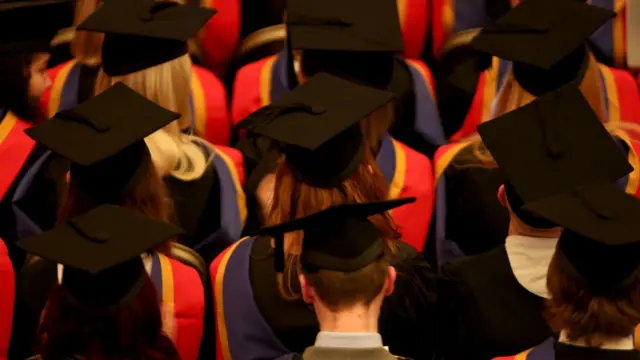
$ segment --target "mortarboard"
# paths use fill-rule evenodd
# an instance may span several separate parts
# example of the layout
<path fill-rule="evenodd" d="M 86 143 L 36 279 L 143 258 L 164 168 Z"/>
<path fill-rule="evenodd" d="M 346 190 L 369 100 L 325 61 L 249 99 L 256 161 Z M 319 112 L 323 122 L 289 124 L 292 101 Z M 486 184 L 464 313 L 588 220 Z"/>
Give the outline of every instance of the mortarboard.
<path fill-rule="evenodd" d="M 515 78 L 521 86 L 531 94 L 538 96 L 574 81 L 580 82 L 586 72 L 589 59 L 586 50 L 586 43 L 590 35 L 612 18 L 616 16 L 615 12 L 577 0 L 537 0 L 533 1 L 524 1 L 493 23 L 485 27 L 474 39 L 471 44 L 475 50 L 514 62 L 513 71 Z"/>
<path fill-rule="evenodd" d="M 114 195 L 120 193 L 124 187 L 134 182 L 141 171 L 151 160 L 144 138 L 179 118 L 180 114 L 168 110 L 158 105 L 121 83 L 117 83 L 102 93 L 74 108 L 57 113 L 52 119 L 24 131 L 32 138 L 72 162 L 71 170 L 72 178 L 97 195 L 102 194 Z"/>
<path fill-rule="evenodd" d="M 27 252 L 51 261 L 65 265 L 62 285 L 67 289 L 74 299 L 83 304 L 91 306 L 111 306 L 131 299 L 139 288 L 145 270 L 139 255 L 156 247 L 162 243 L 179 235 L 183 231 L 170 224 L 152 220 L 136 212 L 114 205 L 102 205 L 84 214 L 57 225 L 54 229 L 20 241 L 18 245 Z"/>
<path fill-rule="evenodd" d="M 255 133 L 277 141 L 284 145 L 287 163 L 299 179 L 312 186 L 323 187 L 335 187 L 351 176 L 361 163 L 366 143 L 359 122 L 376 110 L 394 99 L 395 94 L 356 84 L 328 74 L 322 73 L 312 77 L 309 81 L 283 96 L 276 102 L 259 110 L 244 120 L 239 126 L 246 128 Z"/>
<path fill-rule="evenodd" d="M 57 32 L 63 26 L 61 22 L 63 12 L 70 10 L 73 2 L 69 0 L 0 0 L 0 31 L 2 35 L 0 39 L 0 53 L 23 52 L 48 52 L 50 48 L 50 42 Z"/>
<path fill-rule="evenodd" d="M 565 228 L 560 238 L 557 249 L 560 254 L 586 283 L 593 296 L 605 295 L 623 286 L 626 280 L 633 275 L 640 265 L 640 201 L 634 197 L 627 194 L 614 183 L 593 185 L 579 188 L 572 191 L 534 202 L 526 205 L 527 209 Z"/>
<path fill-rule="evenodd" d="M 533 102 L 495 119 L 478 126 L 478 131 L 485 145 L 507 178 L 509 185 L 505 187 L 513 209 L 519 216 L 526 214 L 518 212 L 521 206 L 530 202 L 565 192 L 577 187 L 600 181 L 607 182 L 614 182 L 634 170 L 611 136 L 603 126 L 578 88 L 573 86 L 567 86 L 540 97 Z"/>
<path fill-rule="evenodd" d="M 188 53 L 187 40 L 203 27 L 217 10 L 198 7 L 192 4 L 182 5 L 172 1 L 138 0 L 109 0 L 78 26 L 78 30 L 84 30 L 105 33 L 105 37 L 102 48 L 103 68 L 106 74 L 110 76 L 121 76 L 149 68 L 173 60 Z"/>
<path fill-rule="evenodd" d="M 346 272 L 353 272 L 366 266 L 384 254 L 385 242 L 375 225 L 368 220 L 369 217 L 415 201 L 415 197 L 406 199 L 389 200 L 369 203 L 347 204 L 338 205 L 308 216 L 277 225 L 262 228 L 251 235 L 257 236 L 262 235 L 275 237 L 275 263 L 276 271 L 282 272 L 284 268 L 284 252 L 283 235 L 288 232 L 304 230 L 304 235 L 301 258 L 302 265 L 306 270 L 311 271 L 322 269 Z"/>

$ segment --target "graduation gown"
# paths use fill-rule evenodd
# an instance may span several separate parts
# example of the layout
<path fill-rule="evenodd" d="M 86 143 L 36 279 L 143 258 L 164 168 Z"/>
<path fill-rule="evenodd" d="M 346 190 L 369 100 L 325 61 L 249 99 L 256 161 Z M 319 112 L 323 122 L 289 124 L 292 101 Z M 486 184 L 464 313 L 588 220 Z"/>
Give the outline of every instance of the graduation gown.
<path fill-rule="evenodd" d="M 15 290 L 15 277 L 13 267 L 6 247 L 1 238 L 0 241 L 0 283 L 2 287 L 2 296 L 0 296 L 0 360 L 6 360 L 7 358 L 11 332 L 14 308 Z"/>
<path fill-rule="evenodd" d="M 396 119 L 390 130 L 391 135 L 399 141 L 431 158 L 437 147 L 445 143 L 445 138 L 438 113 L 433 87 L 433 82 L 430 70 L 421 62 L 417 60 L 406 60 L 399 57 L 395 60 L 393 77 L 387 90 L 391 91 L 399 95 L 399 101 L 396 112 Z M 234 89 L 231 112 L 234 124 L 239 122 L 253 112 L 277 99 L 283 94 L 290 90 L 287 49 L 279 54 L 258 61 L 245 66 L 238 71 L 234 83 Z"/>
<path fill-rule="evenodd" d="M 636 115 L 640 109 L 640 94 L 636 83 L 631 74 L 624 70 L 612 68 L 600 63 L 600 77 L 603 85 L 604 105 L 606 115 L 605 120 L 612 123 L 623 122 L 629 122 L 640 123 Z M 502 85 L 510 72 L 511 63 L 494 57 L 492 67 L 480 74 L 475 95 L 465 118 L 459 130 L 450 136 L 450 141 L 457 141 L 475 133 L 477 125 L 493 118 L 494 106 L 496 98 Z"/>
<path fill-rule="evenodd" d="M 205 290 L 203 286 L 203 280 L 197 270 L 177 260 L 162 254 L 153 251 L 150 277 L 156 288 L 161 307 L 163 330 L 173 341 L 182 360 L 195 360 L 199 358 L 203 334 L 205 314 Z M 37 258 L 26 265 L 18 277 L 17 302 L 13 333 L 10 352 L 10 359 L 25 359 L 33 354 L 32 344 L 39 325 L 41 314 L 45 307 L 50 290 L 58 283 L 58 264 Z"/>
<path fill-rule="evenodd" d="M 34 141 L 25 134 L 24 130 L 30 127 L 29 123 L 18 118 L 11 112 L 0 110 L 0 162 L 1 166 L 0 177 L 0 236 L 4 241 L 15 269 L 20 269 L 24 260 L 24 253 L 14 244 L 17 239 L 15 219 L 11 204 L 12 199 L 21 180 L 45 150 L 36 145 Z"/>
<path fill-rule="evenodd" d="M 165 179 L 173 199 L 177 219 L 179 224 L 186 232 L 181 239 L 181 243 L 197 251 L 208 265 L 221 251 L 241 237 L 247 214 L 246 202 L 243 188 L 244 180 L 244 172 L 242 155 L 235 149 L 222 146 L 215 146 L 216 153 L 212 164 L 201 178 L 194 181 L 186 182 L 170 177 Z"/>
<path fill-rule="evenodd" d="M 192 112 L 190 128 L 197 135 L 214 144 L 228 145 L 230 138 L 231 127 L 227 101 L 227 94 L 223 83 L 214 75 L 204 68 L 194 65 L 192 71 L 190 104 Z M 41 100 L 41 105 L 48 118 L 52 117 L 59 111 L 72 108 L 93 96 L 98 69 L 86 66 L 75 60 L 71 60 L 46 71 L 54 84 L 47 90 Z"/>
<path fill-rule="evenodd" d="M 217 257 L 210 267 L 214 292 L 214 302 L 216 317 L 216 359 L 258 359 L 277 358 L 292 353 L 303 353 L 304 349 L 312 345 L 319 330 L 314 311 L 301 300 L 287 301 L 280 298 L 273 262 L 270 237 L 244 238 Z M 433 356 L 435 287 L 433 271 L 420 254 L 410 247 L 401 243 L 394 265 L 398 271 L 395 293 L 384 300 L 380 321 L 380 333 L 392 352 L 410 356 L 416 359 L 429 359 Z"/>
<path fill-rule="evenodd" d="M 225 73 L 228 64 L 235 52 L 240 37 L 242 5 L 240 0 L 189 0 L 200 7 L 215 8 L 218 12 L 210 19 L 197 36 L 203 64 L 220 78 L 224 78 Z"/>
<path fill-rule="evenodd" d="M 494 357 L 513 353 L 535 346 L 553 334 L 543 317 L 542 311 L 544 306 L 542 298 L 526 290 L 517 280 L 513 274 L 505 247 L 501 246 L 491 251 L 480 255 L 455 260 L 441 268 L 441 276 L 438 283 L 438 308 L 442 326 L 440 333 L 441 355 L 448 359 L 488 360 Z"/>
<path fill-rule="evenodd" d="M 432 37 L 433 52 L 437 57 L 440 53 L 443 45 L 451 35 L 469 29 L 483 27 L 509 10 L 511 6 L 517 4 L 521 0 L 469 0 L 465 1 L 445 0 L 433 0 Z M 626 64 L 625 36 L 626 28 L 626 21 L 625 12 L 627 0 L 589 0 L 590 4 L 616 11 L 619 15 L 603 26 L 591 35 L 590 42 L 598 59 L 607 64 L 624 68 Z"/>
<path fill-rule="evenodd" d="M 552 337 L 542 343 L 528 350 L 513 356 L 508 356 L 496 358 L 496 360 L 590 360 L 636 360 L 640 359 L 640 353 L 636 350 L 612 350 L 575 346 L 555 341 Z"/>

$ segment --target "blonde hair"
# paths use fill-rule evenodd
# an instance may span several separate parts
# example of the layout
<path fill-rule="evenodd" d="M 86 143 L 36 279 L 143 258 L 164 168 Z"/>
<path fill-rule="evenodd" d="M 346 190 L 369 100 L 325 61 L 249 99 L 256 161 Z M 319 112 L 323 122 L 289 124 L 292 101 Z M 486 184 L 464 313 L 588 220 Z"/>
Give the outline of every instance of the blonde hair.
<path fill-rule="evenodd" d="M 189 102 L 191 88 L 192 64 L 188 54 L 184 56 L 156 66 L 123 76 L 110 77 L 101 70 L 96 81 L 96 95 L 118 82 L 122 82 L 161 106 L 182 115 L 179 119 L 171 123 L 164 128 L 152 134 L 145 139 L 151 153 L 152 159 L 161 176 L 171 176 L 183 181 L 192 181 L 201 178 L 210 164 L 214 153 L 212 145 L 206 141 L 190 134 L 183 134 L 181 130 L 189 127 L 192 114 Z"/>
<path fill-rule="evenodd" d="M 99 66 L 101 63 L 101 53 L 102 43 L 104 36 L 103 34 L 89 31 L 75 31 L 70 47 L 72 56 L 81 63 L 90 66 Z M 89 15 L 95 11 L 100 0 L 77 0 L 75 8 L 74 19 L 74 25 L 76 26 L 85 20 Z"/>

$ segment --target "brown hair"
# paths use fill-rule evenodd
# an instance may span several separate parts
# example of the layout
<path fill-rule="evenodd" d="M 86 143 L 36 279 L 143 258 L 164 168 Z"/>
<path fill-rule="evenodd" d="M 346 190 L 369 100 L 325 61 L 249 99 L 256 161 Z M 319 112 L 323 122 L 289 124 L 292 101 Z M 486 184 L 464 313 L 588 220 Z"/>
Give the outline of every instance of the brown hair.
<path fill-rule="evenodd" d="M 373 302 L 383 289 L 387 276 L 390 263 L 388 254 L 359 270 L 352 272 L 343 272 L 328 270 L 320 270 L 316 272 L 309 272 L 303 271 L 309 285 L 313 288 L 320 299 L 331 311 L 336 312 L 342 309 L 353 306 L 359 303 L 363 303 L 368 306 Z"/>
<path fill-rule="evenodd" d="M 575 273 L 561 253 L 557 252 L 553 257 L 550 264 L 547 279 L 547 286 L 552 299 L 546 301 L 546 310 L 545 315 L 550 326 L 555 332 L 565 331 L 570 341 L 582 340 L 589 346 L 596 347 L 601 345 L 604 340 L 626 337 L 632 334 L 636 325 L 640 322 L 640 275 L 636 274 L 630 282 L 611 296 L 592 296 L 587 289 L 586 283 Z"/>
<path fill-rule="evenodd" d="M 389 102 L 369 115 L 361 121 L 361 125 L 365 140 L 372 154 L 377 155 L 380 149 L 381 142 L 383 138 L 387 133 L 395 118 L 395 102 Z"/>
<path fill-rule="evenodd" d="M 284 155 L 280 160 L 275 172 L 273 200 L 267 214 L 265 221 L 266 225 L 276 224 L 307 216 L 332 206 L 344 203 L 354 203 L 378 201 L 388 199 L 388 187 L 385 179 L 376 164 L 371 152 L 366 149 L 363 161 L 353 175 L 342 183 L 342 188 L 319 188 L 308 185 L 296 179 L 292 171 L 286 163 Z M 299 298 L 299 293 L 293 290 L 292 281 L 301 273 L 299 256 L 302 246 L 302 232 L 296 232 L 285 238 L 285 252 L 287 256 L 284 272 L 279 280 L 280 284 L 280 291 L 283 298 L 291 300 Z M 389 214 L 372 216 L 370 219 L 378 228 L 386 239 L 394 240 L 399 238 L 392 219 Z"/>
<path fill-rule="evenodd" d="M 71 52 L 74 58 L 85 65 L 92 66 L 97 66 L 101 64 L 101 53 L 102 43 L 104 36 L 102 33 L 76 30 L 71 43 Z M 76 26 L 84 21 L 89 15 L 95 11 L 101 0 L 77 0 L 75 8 L 74 23 Z"/>

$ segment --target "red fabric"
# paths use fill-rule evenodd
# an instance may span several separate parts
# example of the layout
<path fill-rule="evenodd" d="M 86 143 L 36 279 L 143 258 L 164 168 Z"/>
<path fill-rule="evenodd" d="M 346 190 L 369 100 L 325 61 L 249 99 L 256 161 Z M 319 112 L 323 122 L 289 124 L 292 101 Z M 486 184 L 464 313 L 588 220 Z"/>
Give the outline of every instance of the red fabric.
<path fill-rule="evenodd" d="M 414 58 L 418 59 L 422 57 L 427 33 L 429 18 L 428 0 L 405 0 L 405 7 L 406 7 L 403 25 L 404 55 L 409 58 Z"/>
<path fill-rule="evenodd" d="M 411 245 L 422 253 L 424 247 L 432 215 L 434 200 L 433 170 L 430 160 L 425 156 L 417 152 L 403 144 L 398 143 L 404 151 L 406 160 L 406 166 L 403 187 L 399 197 L 416 197 L 416 202 L 401 207 L 392 211 L 393 218 L 400 227 L 400 231 L 403 236 L 403 241 Z"/>
<path fill-rule="evenodd" d="M 8 351 L 11 333 L 13 316 L 15 293 L 15 283 L 14 272 L 11 261 L 8 255 L 8 251 L 2 239 L 0 239 L 0 284 L 2 284 L 2 296 L 0 296 L 0 360 L 6 360 Z"/>
<path fill-rule="evenodd" d="M 472 104 L 460 129 L 450 137 L 449 141 L 454 142 L 462 139 L 475 133 L 477 125 L 481 123 L 484 109 L 485 98 L 484 100 L 486 80 L 486 72 L 483 72 L 479 78 Z"/>
<path fill-rule="evenodd" d="M 231 132 L 231 121 L 228 106 L 228 98 L 224 84 L 213 73 L 208 70 L 198 66 L 193 66 L 193 73 L 200 81 L 204 95 L 204 102 L 206 114 L 206 133 L 202 136 L 211 143 L 225 145 L 229 144 Z"/>
<path fill-rule="evenodd" d="M 499 357 L 493 358 L 493 360 L 515 360 L 517 355 L 513 355 L 515 356 L 511 356 Z"/>
<path fill-rule="evenodd" d="M 218 274 L 220 270 L 220 266 L 223 259 L 229 251 L 234 251 L 232 250 L 236 248 L 234 246 L 230 246 L 221 253 L 215 259 L 211 264 L 209 268 L 210 273 L 213 292 L 214 296 L 213 295 L 214 306 L 215 312 L 218 313 L 218 309 L 217 298 L 218 292 L 222 290 L 217 288 L 217 278 L 224 275 L 224 273 Z M 220 334 L 221 332 L 219 328 L 219 319 L 216 319 L 216 360 L 226 360 L 223 355 Z"/>
<path fill-rule="evenodd" d="M 241 185 L 245 184 L 244 162 L 244 158 L 241 152 L 238 150 L 230 147 L 217 145 L 215 148 L 218 151 L 222 152 L 232 160 L 234 164 L 236 172 L 238 175 L 238 179 Z"/>
<path fill-rule="evenodd" d="M 202 35 L 200 45 L 204 58 L 202 59 L 205 65 L 221 78 L 223 78 L 229 61 L 236 49 L 240 35 L 241 25 L 241 0 L 202 0 L 201 5 L 217 9 L 218 13 L 211 18 L 202 31 Z"/>
<path fill-rule="evenodd" d="M 234 81 L 233 90 L 233 94 L 231 110 L 233 124 L 236 124 L 253 112 L 262 107 L 260 94 L 261 88 L 260 77 L 262 69 L 271 58 L 267 57 L 242 67 L 237 73 Z"/>
<path fill-rule="evenodd" d="M 59 72 L 62 68 L 68 64 L 68 61 L 58 65 L 45 71 L 49 77 L 52 83 L 55 83 L 55 80 Z M 40 101 L 41 109 L 46 113 L 48 109 L 48 106 L 52 91 L 52 87 L 51 87 L 45 91 Z"/>
<path fill-rule="evenodd" d="M 432 0 L 432 13 L 431 24 L 432 50 L 434 55 L 439 56 L 441 48 L 447 35 L 446 33 L 449 29 L 445 29 L 445 27 L 443 15 L 445 3 L 445 0 Z"/>
<path fill-rule="evenodd" d="M 632 75 L 628 72 L 624 70 L 614 68 L 610 68 L 615 80 L 618 94 L 618 99 L 620 103 L 620 113 L 621 121 L 632 122 L 640 124 L 640 118 L 637 117 L 640 112 L 640 93 Z"/>
<path fill-rule="evenodd" d="M 176 321 L 177 333 L 175 343 L 181 359 L 184 360 L 197 360 L 203 333 L 203 324 L 205 304 L 203 284 L 198 272 L 193 268 L 173 259 L 169 258 L 172 267 L 174 286 L 174 307 Z"/>
<path fill-rule="evenodd" d="M 0 162 L 2 170 L 0 172 L 0 199 L 2 199 L 8 190 L 23 166 L 36 143 L 23 132 L 31 125 L 16 118 L 14 125 L 5 138 L 0 144 Z M 9 116 L 14 116 L 9 113 L 0 123 L 0 128 L 3 124 L 2 121 L 9 121 Z"/>

